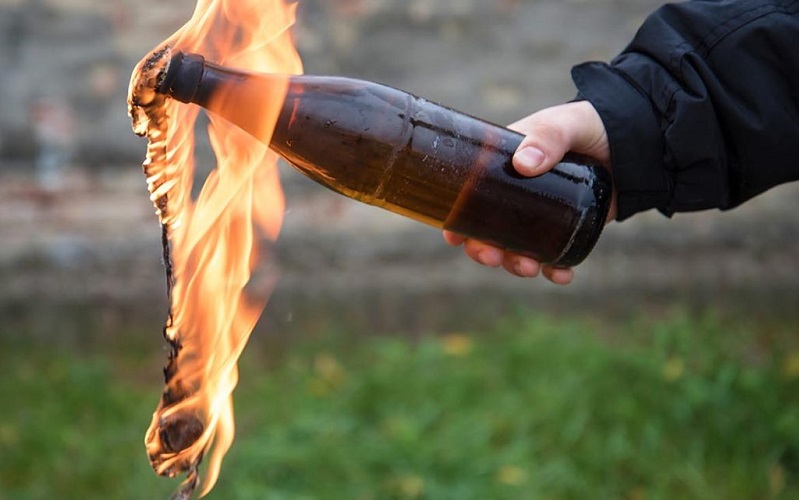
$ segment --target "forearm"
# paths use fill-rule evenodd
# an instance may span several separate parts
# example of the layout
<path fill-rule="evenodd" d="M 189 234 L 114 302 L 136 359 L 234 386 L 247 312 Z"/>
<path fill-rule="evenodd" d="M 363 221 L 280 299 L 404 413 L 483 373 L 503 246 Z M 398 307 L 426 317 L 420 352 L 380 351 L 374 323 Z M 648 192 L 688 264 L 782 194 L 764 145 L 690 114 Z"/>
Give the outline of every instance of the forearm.
<path fill-rule="evenodd" d="M 576 67 L 572 74 L 581 96 L 591 102 L 598 111 L 607 130 L 618 198 L 619 220 L 653 207 L 668 215 L 675 212 L 714 208 L 729 209 L 776 185 L 799 179 L 799 0 L 726 0 L 722 1 L 696 1 L 664 6 L 648 19 L 629 46 L 611 64 L 589 63 Z"/>

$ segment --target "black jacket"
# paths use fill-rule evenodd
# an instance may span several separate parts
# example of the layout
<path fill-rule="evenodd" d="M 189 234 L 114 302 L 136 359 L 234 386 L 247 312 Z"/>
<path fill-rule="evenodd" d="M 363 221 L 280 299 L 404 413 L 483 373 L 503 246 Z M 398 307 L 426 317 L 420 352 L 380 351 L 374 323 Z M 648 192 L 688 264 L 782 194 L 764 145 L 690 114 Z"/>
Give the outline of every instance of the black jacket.
<path fill-rule="evenodd" d="M 799 0 L 700 0 L 664 6 L 648 18 L 628 47 L 609 64 L 587 63 L 574 67 L 572 75 L 581 97 L 591 102 L 599 112 L 608 133 L 615 182 L 618 193 L 619 220 L 653 207 L 668 215 L 677 212 L 714 208 L 729 209 L 776 185 L 799 179 Z"/>

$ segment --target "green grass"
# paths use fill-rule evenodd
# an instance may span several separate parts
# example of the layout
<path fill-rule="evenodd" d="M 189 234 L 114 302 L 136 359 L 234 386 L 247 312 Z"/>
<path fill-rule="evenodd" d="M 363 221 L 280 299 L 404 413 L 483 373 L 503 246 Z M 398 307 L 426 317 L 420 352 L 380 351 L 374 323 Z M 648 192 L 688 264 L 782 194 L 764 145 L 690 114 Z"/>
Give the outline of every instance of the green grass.
<path fill-rule="evenodd" d="M 256 341 L 245 354 L 236 398 L 237 436 L 210 498 L 295 499 L 311 498 L 552 499 L 616 498 L 623 499 L 758 499 L 799 497 L 799 344 L 793 324 L 759 326 L 703 315 L 672 314 L 664 318 L 596 321 L 567 321 L 526 316 L 510 318 L 489 332 L 430 337 L 412 343 L 392 336 L 366 340 L 337 335 L 290 345 L 276 358 L 263 342 Z M 136 372 L 153 370 L 153 355 L 134 349 L 108 347 L 84 355 L 69 347 L 49 348 L 4 341 L 0 358 L 0 498 L 165 498 L 177 483 L 152 475 L 143 450 L 143 434 L 158 396 L 157 374 Z"/>

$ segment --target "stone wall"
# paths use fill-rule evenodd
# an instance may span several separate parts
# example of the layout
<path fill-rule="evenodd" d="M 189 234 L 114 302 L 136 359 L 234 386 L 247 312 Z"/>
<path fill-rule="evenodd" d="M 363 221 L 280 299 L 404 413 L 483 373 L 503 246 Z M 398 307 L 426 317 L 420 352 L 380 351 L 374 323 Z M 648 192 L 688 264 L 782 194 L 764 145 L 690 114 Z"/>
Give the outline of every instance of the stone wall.
<path fill-rule="evenodd" d="M 132 135 L 124 109 L 129 72 L 138 59 L 190 16 L 193 2 L 66 0 L 0 0 L 0 179 L 0 306 L 5 314 L 17 314 L 34 304 L 81 303 L 150 310 L 160 317 L 164 300 L 156 224 L 139 169 L 145 145 Z M 592 257 L 579 269 L 576 283 L 567 289 L 518 279 L 473 265 L 458 250 L 445 247 L 437 231 L 332 194 L 285 168 L 283 172 L 290 207 L 276 252 L 282 277 L 273 297 L 271 318 L 279 328 L 310 324 L 321 312 L 385 329 L 450 327 L 492 315 L 517 303 L 564 310 L 585 302 L 612 309 L 638 308 L 657 300 L 666 304 L 701 302 L 747 304 L 795 312 L 799 294 L 799 188 L 784 186 L 733 212 L 681 215 L 672 220 L 646 213 L 622 224 L 610 224 Z M 383 82 L 499 123 L 508 123 L 544 106 L 570 99 L 574 93 L 568 68 L 587 59 L 607 59 L 623 48 L 643 18 L 660 3 L 650 0 L 439 0 L 302 0 L 296 37 L 308 73 L 349 75 Z M 44 190 L 33 168 L 41 149 L 37 120 L 57 120 L 70 158 L 65 176 L 55 192 Z"/>

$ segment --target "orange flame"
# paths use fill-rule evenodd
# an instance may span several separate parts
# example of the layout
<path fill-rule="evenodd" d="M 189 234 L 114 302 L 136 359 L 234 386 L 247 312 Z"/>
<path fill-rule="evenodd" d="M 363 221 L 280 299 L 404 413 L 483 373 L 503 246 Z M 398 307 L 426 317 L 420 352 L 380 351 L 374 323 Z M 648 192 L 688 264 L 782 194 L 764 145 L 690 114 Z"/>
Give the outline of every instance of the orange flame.
<path fill-rule="evenodd" d="M 164 229 L 165 253 L 170 292 L 170 316 L 164 333 L 172 348 L 165 372 L 167 385 L 144 441 L 157 474 L 173 476 L 188 471 L 188 476 L 177 496 L 189 497 L 198 481 L 197 468 L 204 455 L 212 450 L 201 495 L 207 494 L 216 482 L 222 459 L 232 442 L 234 433 L 232 393 L 238 381 L 237 361 L 267 299 L 244 292 L 259 255 L 257 241 L 260 235 L 276 240 L 282 222 L 284 202 L 276 167 L 277 156 L 259 141 L 220 118 L 210 115 L 209 138 L 217 158 L 217 168 L 210 173 L 196 201 L 190 196 L 194 177 L 194 125 L 199 110 L 156 95 L 153 89 L 172 49 L 198 53 L 217 63 L 260 72 L 290 74 L 303 71 L 289 31 L 295 20 L 296 4 L 282 0 L 199 0 L 192 18 L 134 70 L 130 90 L 129 107 L 136 133 L 149 136 L 148 159 L 143 163 L 151 196 Z M 282 103 L 283 96 L 276 93 L 274 100 Z"/>

